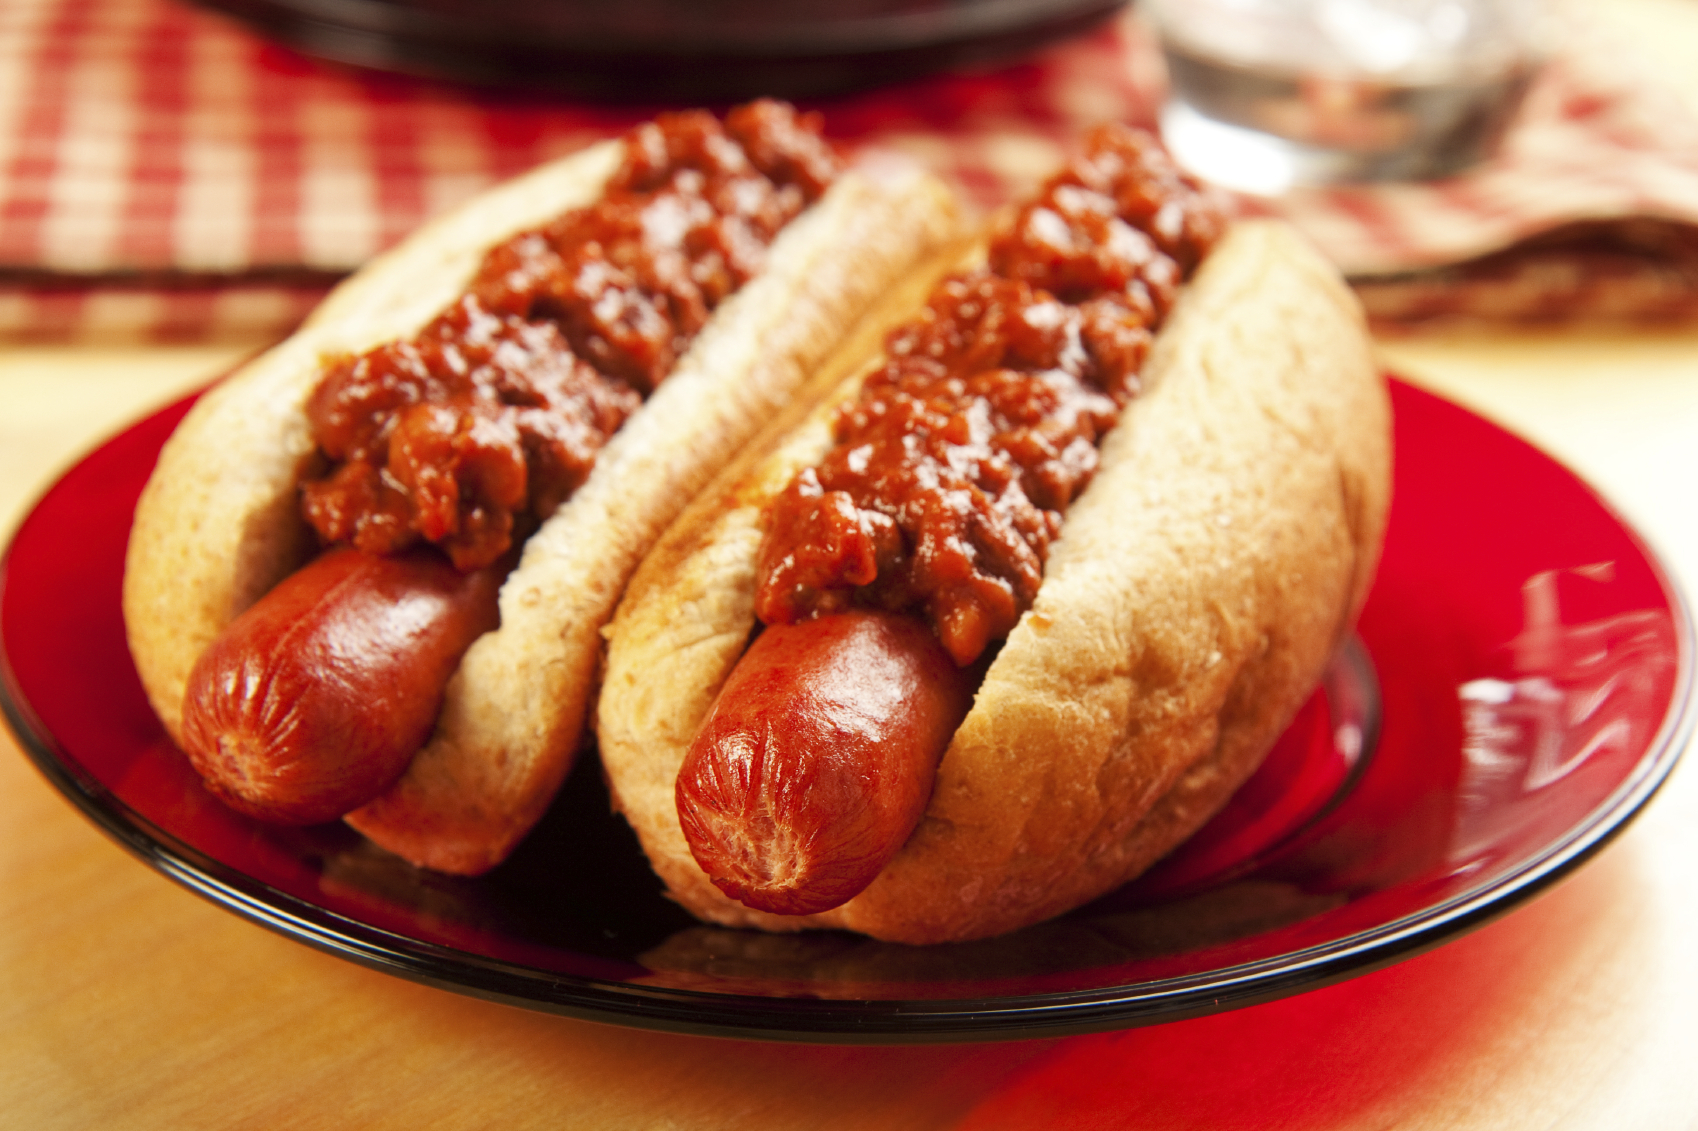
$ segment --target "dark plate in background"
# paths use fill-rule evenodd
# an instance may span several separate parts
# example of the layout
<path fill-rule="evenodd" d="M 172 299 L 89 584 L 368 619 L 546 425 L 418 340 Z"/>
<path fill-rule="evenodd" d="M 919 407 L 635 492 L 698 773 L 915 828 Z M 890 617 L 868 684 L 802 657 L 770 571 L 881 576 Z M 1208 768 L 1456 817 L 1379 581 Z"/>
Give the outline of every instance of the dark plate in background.
<path fill-rule="evenodd" d="M 308 54 L 370 68 L 493 86 L 539 89 L 617 101 L 729 100 L 755 96 L 802 97 L 836 93 L 895 81 L 931 71 L 1020 54 L 1048 41 L 1084 30 L 1124 4 L 1123 0 L 697 0 L 281 0 L 198 0 Z"/>

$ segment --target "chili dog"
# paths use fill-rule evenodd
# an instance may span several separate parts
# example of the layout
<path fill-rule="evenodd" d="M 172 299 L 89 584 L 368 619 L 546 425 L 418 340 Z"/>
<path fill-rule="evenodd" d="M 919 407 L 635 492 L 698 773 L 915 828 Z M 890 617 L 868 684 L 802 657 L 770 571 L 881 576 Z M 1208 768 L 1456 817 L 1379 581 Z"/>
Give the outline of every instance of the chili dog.
<path fill-rule="evenodd" d="M 1389 408 L 1355 302 L 1332 269 L 1285 226 L 1239 223 L 1214 242 L 1216 222 L 1149 139 L 1112 129 L 964 258 L 941 288 L 909 297 L 916 318 L 876 349 L 836 363 L 852 375 L 761 438 L 682 514 L 635 574 L 612 624 L 596 725 L 610 790 L 674 898 L 707 921 L 777 930 L 833 925 L 908 944 L 988 937 L 1054 916 L 1125 883 L 1199 827 L 1251 772 L 1310 691 L 1360 608 L 1376 565 L 1389 495 Z M 880 445 L 930 453 L 917 494 L 883 494 Z M 922 670 L 939 654 L 974 686 L 969 703 Z M 1014 376 L 1059 415 L 997 400 Z M 925 628 L 868 652 L 844 641 L 892 634 L 892 621 Z M 891 439 L 879 430 L 905 413 L 918 426 Z M 989 308 L 1017 331 L 981 333 Z M 1016 447 L 1049 445 L 1022 465 Z"/>
<path fill-rule="evenodd" d="M 157 714 L 217 795 L 258 818 L 303 823 L 342 817 L 378 844 L 426 868 L 474 875 L 501 861 L 547 807 L 581 739 L 605 622 L 630 571 L 677 511 L 794 391 L 902 272 L 955 236 L 954 203 L 939 182 L 907 166 L 872 159 L 843 170 L 811 119 L 764 101 L 715 119 L 701 111 L 670 115 L 509 182 L 428 226 L 337 288 L 295 335 L 204 395 L 166 445 L 138 505 L 126 563 L 123 610 L 135 665 Z"/>

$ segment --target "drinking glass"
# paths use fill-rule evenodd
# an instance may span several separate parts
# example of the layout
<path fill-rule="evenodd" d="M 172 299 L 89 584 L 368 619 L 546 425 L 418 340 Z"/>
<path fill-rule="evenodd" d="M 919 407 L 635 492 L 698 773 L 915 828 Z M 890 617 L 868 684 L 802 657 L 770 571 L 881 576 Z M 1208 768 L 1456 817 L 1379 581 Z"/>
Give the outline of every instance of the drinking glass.
<path fill-rule="evenodd" d="M 1142 0 L 1141 9 L 1159 33 L 1170 76 L 1170 96 L 1161 116 L 1164 135 L 1176 158 L 1209 181 L 1273 196 L 1295 185 L 1358 181 L 1434 179 L 1459 171 L 1489 156 L 1536 71 L 1548 33 L 1544 0 Z"/>

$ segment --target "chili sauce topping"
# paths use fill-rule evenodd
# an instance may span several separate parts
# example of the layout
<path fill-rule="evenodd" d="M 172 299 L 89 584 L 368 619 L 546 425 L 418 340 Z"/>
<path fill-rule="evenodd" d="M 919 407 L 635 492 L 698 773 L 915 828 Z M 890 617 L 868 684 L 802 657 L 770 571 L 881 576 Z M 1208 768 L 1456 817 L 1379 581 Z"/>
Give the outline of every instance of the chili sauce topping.
<path fill-rule="evenodd" d="M 489 565 L 556 509 L 587 477 L 602 446 L 671 369 L 718 304 L 759 271 L 778 231 L 825 191 L 840 168 L 815 115 L 799 115 L 787 104 L 762 100 L 730 110 L 722 121 L 702 110 L 664 114 L 624 136 L 622 161 L 598 203 L 568 212 L 489 250 L 467 291 L 413 337 L 333 361 L 307 407 L 325 469 L 303 485 L 302 511 L 324 544 L 348 543 L 367 553 L 393 553 L 425 540 L 441 547 L 463 571 Z"/>
<path fill-rule="evenodd" d="M 944 280 L 917 318 L 887 335 L 884 362 L 834 419 L 832 449 L 819 465 L 801 471 L 771 505 L 759 565 L 756 613 L 767 624 L 791 623 L 857 605 L 916 611 L 927 617 L 955 662 L 965 666 L 1009 632 L 1034 599 L 1066 508 L 1088 485 L 1098 464 L 1097 444 L 1138 390 L 1140 367 L 1179 287 L 1222 231 L 1225 219 L 1210 194 L 1181 172 L 1148 134 L 1110 125 L 1094 131 L 1081 155 L 1051 179 L 991 241 L 985 266 Z"/>

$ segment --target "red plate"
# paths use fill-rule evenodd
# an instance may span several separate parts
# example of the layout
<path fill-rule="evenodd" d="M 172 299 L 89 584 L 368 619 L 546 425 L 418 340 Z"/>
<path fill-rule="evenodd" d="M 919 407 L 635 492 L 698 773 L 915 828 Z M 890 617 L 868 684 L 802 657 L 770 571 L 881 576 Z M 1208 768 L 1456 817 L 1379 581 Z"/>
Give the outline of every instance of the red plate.
<path fill-rule="evenodd" d="M 1666 572 L 1633 532 L 1571 473 L 1519 440 L 1443 400 L 1394 382 L 1397 458 L 1392 517 L 1382 567 L 1358 630 L 1364 651 L 1347 652 L 1261 772 L 1203 834 L 1138 883 L 1054 922 L 988 942 L 926 948 L 895 947 L 830 932 L 783 938 L 697 926 L 663 898 L 629 831 L 612 815 L 593 764 L 574 774 L 550 814 L 508 863 L 476 881 L 421 873 L 372 848 L 340 825 L 285 831 L 253 824 L 210 799 L 146 706 L 124 643 L 118 594 L 130 512 L 160 446 L 188 404 L 161 411 L 98 449 L 52 488 L 21 527 L 0 570 L 0 698 L 21 742 L 50 780 L 103 829 L 155 867 L 218 903 L 295 938 L 400 976 L 532 1008 L 655 1028 L 796 1040 L 883 1041 L 994 1039 L 1098 1030 L 1199 1015 L 1267 1000 L 1383 966 L 1485 922 L 1579 864 L 1621 828 L 1664 780 L 1691 731 L 1691 621 Z"/>

